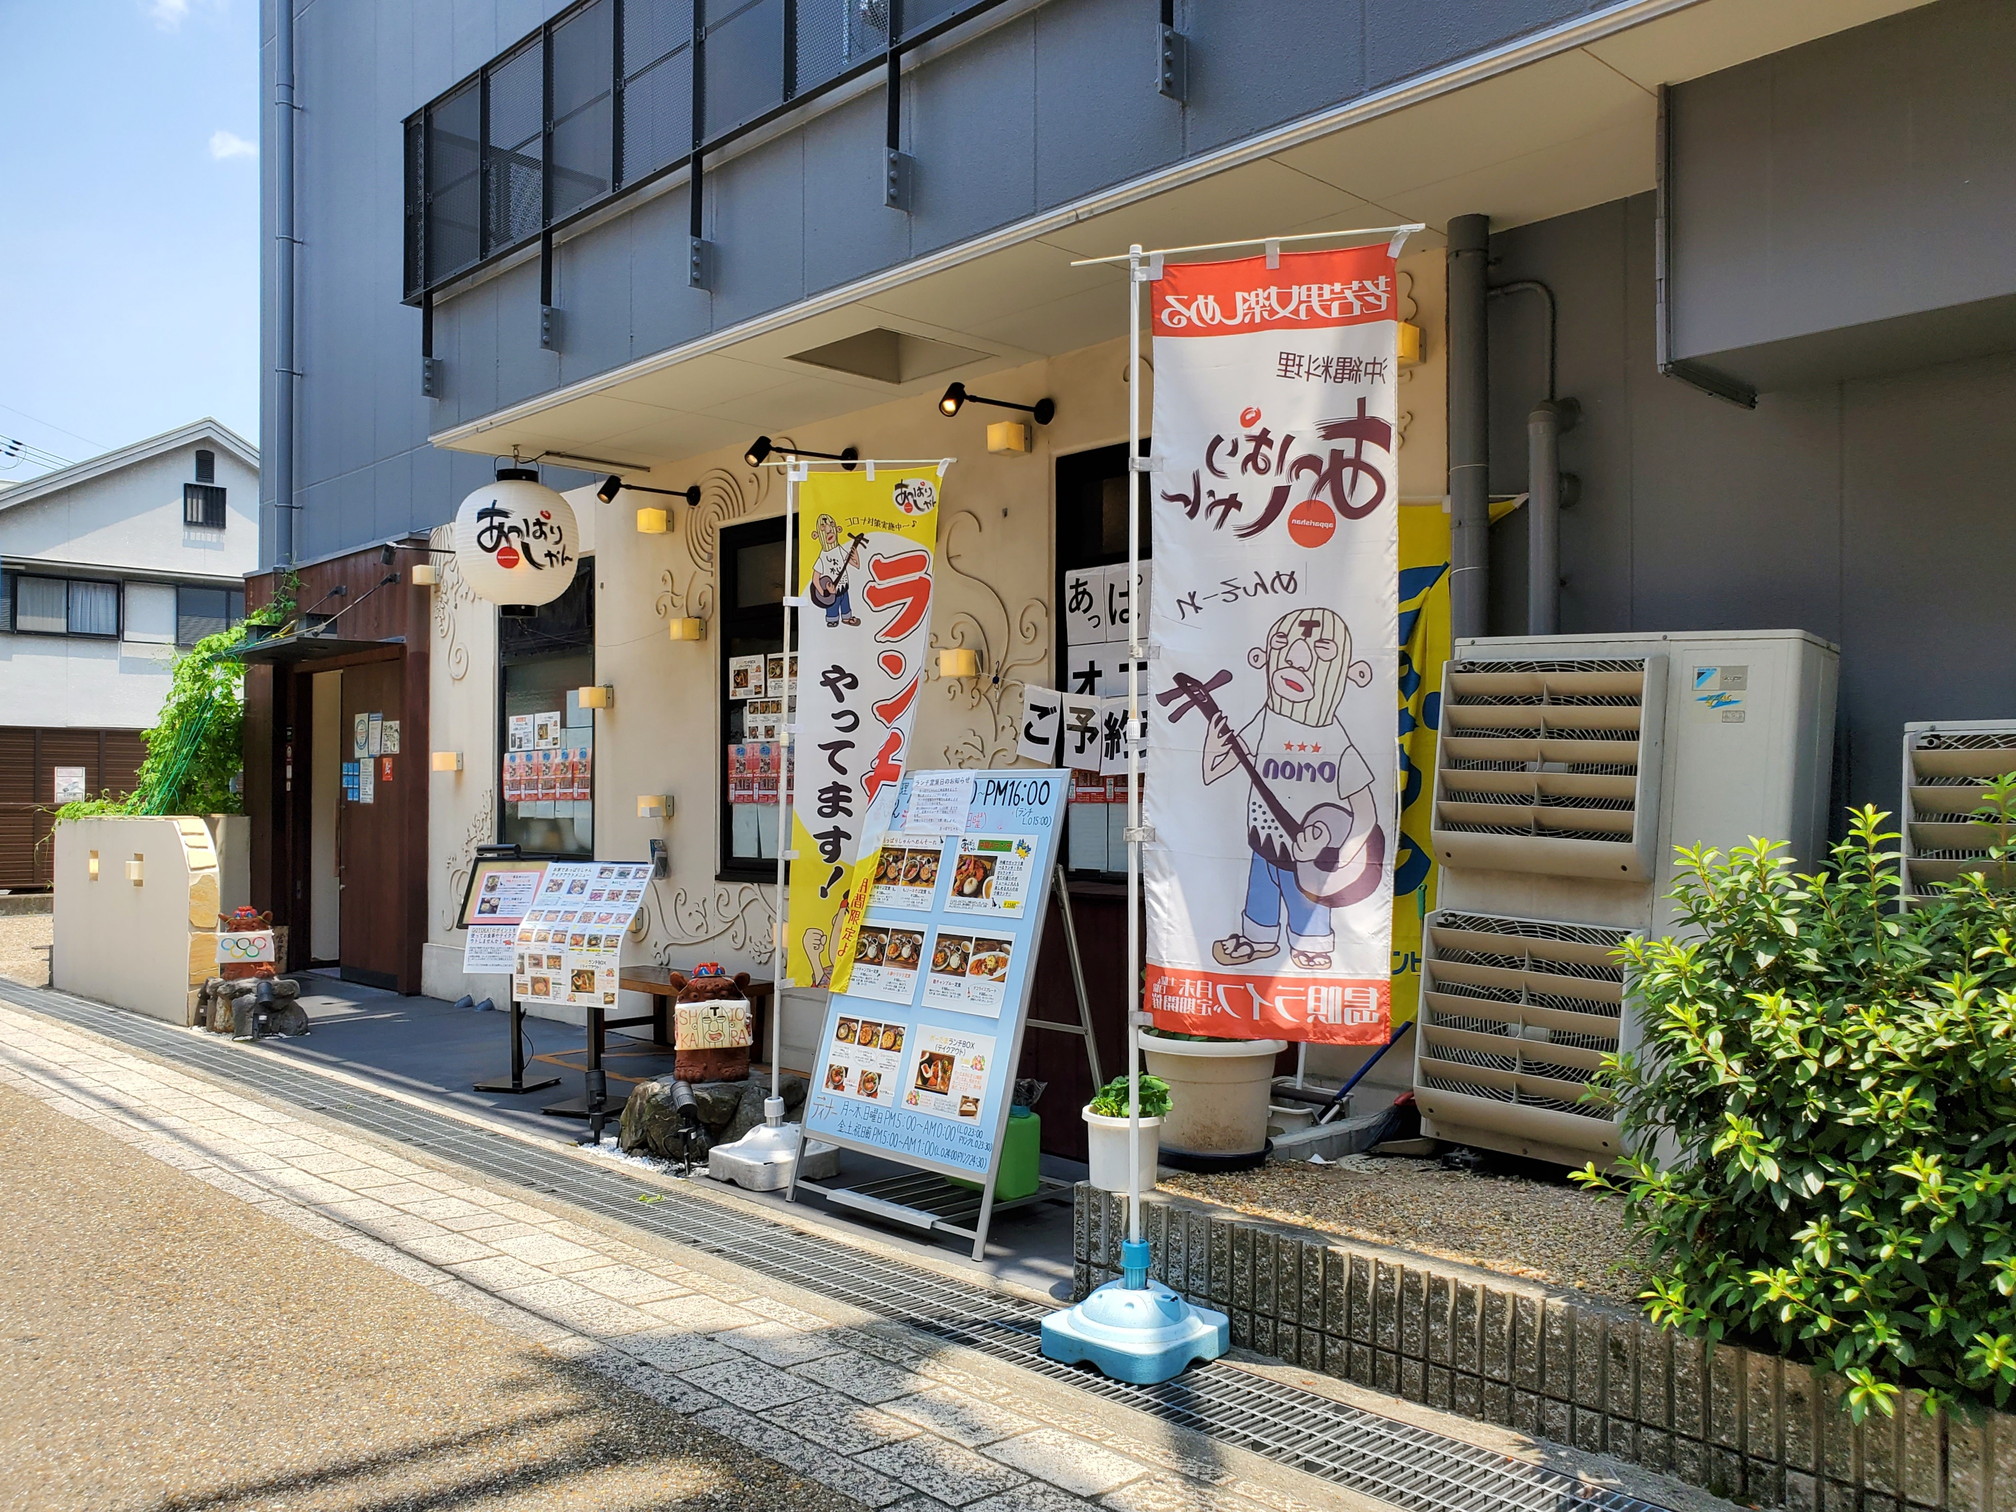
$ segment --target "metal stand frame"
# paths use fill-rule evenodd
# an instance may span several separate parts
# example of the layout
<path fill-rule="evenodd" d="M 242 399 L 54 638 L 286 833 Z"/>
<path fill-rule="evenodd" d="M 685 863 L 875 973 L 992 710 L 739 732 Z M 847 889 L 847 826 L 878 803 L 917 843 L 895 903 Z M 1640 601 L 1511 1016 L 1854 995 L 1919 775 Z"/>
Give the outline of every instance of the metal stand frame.
<path fill-rule="evenodd" d="M 509 1015 L 511 1050 L 511 1072 L 509 1080 L 494 1080 L 473 1084 L 472 1090 L 491 1093 L 522 1094 L 545 1089 L 559 1084 L 560 1078 L 552 1077 L 530 1082 L 525 1081 L 525 1066 L 522 1005 L 514 998 L 510 1001 Z"/>

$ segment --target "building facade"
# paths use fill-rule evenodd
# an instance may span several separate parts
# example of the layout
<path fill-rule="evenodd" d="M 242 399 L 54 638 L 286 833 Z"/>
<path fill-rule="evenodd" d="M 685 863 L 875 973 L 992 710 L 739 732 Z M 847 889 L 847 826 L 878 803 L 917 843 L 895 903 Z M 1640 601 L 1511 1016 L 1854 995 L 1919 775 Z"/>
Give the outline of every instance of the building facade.
<path fill-rule="evenodd" d="M 144 750 L 140 732 L 153 725 L 167 695 L 175 653 L 243 618 L 245 576 L 258 564 L 258 454 L 246 441 L 215 421 L 207 419 L 0 490 L 0 683 L 9 713 L 0 731 L 0 887 L 46 886 L 50 882 L 49 810 L 61 801 L 131 791 Z"/>
<path fill-rule="evenodd" d="M 1672 0 L 1142 6 L 1122 0 L 864 3 L 326 0 L 283 19 L 267 0 L 266 74 L 302 104 L 289 179 L 267 151 L 269 252 L 268 370 L 265 444 L 291 446 L 291 476 L 266 488 L 262 566 L 299 565 L 306 602 L 341 587 L 360 607 L 338 659 L 254 669 L 247 771 L 256 900 L 295 923 L 296 954 L 449 998 L 465 989 L 456 916 L 477 845 L 625 860 L 669 849 L 632 948 L 638 959 L 772 971 L 774 840 L 733 795 L 723 753 L 750 717 L 728 690 L 729 658 L 769 650 L 780 615 L 782 480 L 744 457 L 757 435 L 821 452 L 958 459 L 947 473 L 935 644 L 977 650 L 982 674 L 928 682 L 913 765 L 1012 765 L 1022 686 L 1060 686 L 1063 576 L 1121 560 L 1128 473 L 1124 274 L 1078 261 L 1127 251 L 1419 223 L 1401 263 L 1403 314 L 1424 339 L 1400 377 L 1402 503 L 1454 517 L 1452 564 L 1488 589 L 1463 633 L 1805 630 L 1841 648 L 1832 802 L 1895 805 L 1902 724 L 2016 713 L 2000 562 L 2016 535 L 2006 503 L 2016 382 L 2016 267 L 2006 257 L 2016 153 L 2007 89 L 2016 31 L 1996 0 Z M 577 506 L 586 563 L 574 590 L 532 619 L 502 619 L 458 579 L 444 526 L 461 498 L 510 457 L 532 460 Z M 1124 1034 L 1117 830 L 1073 805 L 1070 882 L 1108 1066 Z M 1577 401 L 1563 436 L 1559 583 L 1531 584 L 1525 509 L 1483 527 L 1482 497 L 1528 495 L 1528 418 L 1541 400 Z M 549 712 L 593 760 L 592 798 L 507 801 L 499 774 L 510 716 Z M 364 816 L 336 785 L 355 714 L 400 722 L 393 791 Z M 1004 400 L 1056 404 L 1023 450 L 991 451 L 980 409 L 945 418 L 934 401 L 952 380 Z M 1024 1070 L 1083 1089 L 1077 1045 L 1034 1034 Z M 818 994 L 785 1000 L 786 1060 L 808 1064 Z M 1038 1017 L 1072 1018 L 1062 956 L 1045 951 Z M 666 505 L 669 529 L 640 533 L 638 505 Z M 574 689 L 615 688 L 610 708 L 581 708 Z M 1311 1067 L 1345 1072 L 1363 1052 L 1332 1050 Z M 670 817 L 639 816 L 644 795 L 671 795 Z M 346 933 L 360 890 L 382 911 Z M 704 621 L 705 640 L 669 639 L 683 619 Z M 699 489 L 697 506 L 634 491 Z"/>

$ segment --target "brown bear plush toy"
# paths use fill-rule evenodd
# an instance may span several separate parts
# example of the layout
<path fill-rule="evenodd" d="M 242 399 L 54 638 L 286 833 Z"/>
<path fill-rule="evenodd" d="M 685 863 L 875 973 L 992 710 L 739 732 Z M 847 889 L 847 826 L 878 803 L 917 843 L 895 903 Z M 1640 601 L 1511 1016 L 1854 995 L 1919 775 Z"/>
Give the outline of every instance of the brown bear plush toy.
<path fill-rule="evenodd" d="M 743 1080 L 750 1074 L 753 1011 L 745 993 L 750 977 L 745 971 L 730 978 L 717 962 L 697 964 L 690 978 L 675 970 L 669 974 L 669 985 L 677 991 L 674 1004 L 675 1077 L 690 1083 Z"/>

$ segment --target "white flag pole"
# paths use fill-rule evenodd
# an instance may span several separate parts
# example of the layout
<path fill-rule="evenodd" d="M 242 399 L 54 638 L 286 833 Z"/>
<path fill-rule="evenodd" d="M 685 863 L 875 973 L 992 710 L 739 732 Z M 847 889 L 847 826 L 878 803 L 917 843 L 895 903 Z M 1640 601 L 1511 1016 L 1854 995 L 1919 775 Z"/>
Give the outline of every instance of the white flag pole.
<path fill-rule="evenodd" d="M 1127 731 L 1128 810 L 1127 973 L 1129 1110 L 1129 1183 L 1128 1240 L 1138 1246 L 1144 1236 L 1140 1168 L 1140 1024 L 1142 975 L 1140 921 L 1142 865 L 1141 848 L 1141 754 L 1137 737 L 1140 725 L 1140 679 L 1143 653 L 1141 627 L 1145 606 L 1132 600 L 1140 575 L 1140 399 L 1142 380 L 1140 329 L 1141 288 L 1147 273 L 1140 244 L 1129 246 L 1129 436 L 1128 449 L 1129 595 L 1130 609 Z M 1146 1285 L 1146 1268 L 1128 1264 L 1125 1269 L 1127 1284 L 1137 1288 Z"/>
<path fill-rule="evenodd" d="M 803 463 L 795 463 L 786 469 L 784 593 L 782 607 L 782 635 L 785 687 L 779 701 L 783 716 L 778 808 L 776 939 L 776 980 L 779 990 L 790 983 L 788 931 L 788 859 L 793 831 L 791 793 L 795 769 L 797 708 L 791 668 L 796 645 L 795 614 L 798 603 L 795 555 L 798 487 L 805 470 Z M 771 1090 L 765 1105 L 766 1124 L 775 1127 L 782 1123 L 784 1107 L 781 1091 L 781 1013 L 778 1002 L 773 1002 L 771 1013 Z"/>

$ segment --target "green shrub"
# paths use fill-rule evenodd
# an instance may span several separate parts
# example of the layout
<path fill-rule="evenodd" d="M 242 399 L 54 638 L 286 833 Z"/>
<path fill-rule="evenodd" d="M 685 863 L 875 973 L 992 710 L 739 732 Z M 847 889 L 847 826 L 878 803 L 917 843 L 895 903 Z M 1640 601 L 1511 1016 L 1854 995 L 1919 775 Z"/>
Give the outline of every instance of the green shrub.
<path fill-rule="evenodd" d="M 1105 1117 L 1127 1117 L 1129 1109 L 1128 1080 L 1124 1076 L 1113 1079 L 1097 1092 L 1088 1107 L 1093 1114 Z M 1139 1077 L 1140 1095 L 1140 1113 L 1143 1118 L 1165 1117 L 1170 1108 L 1170 1088 L 1164 1080 L 1144 1073 Z"/>
<path fill-rule="evenodd" d="M 1891 1411 L 1901 1388 L 1926 1390 L 1928 1409 L 1966 1398 L 2005 1406 L 2016 1386 L 2016 1154 L 2016 902 L 2006 890 L 2008 846 L 1998 846 L 1987 876 L 1967 874 L 1932 901 L 1899 911 L 1901 884 L 1884 813 L 1863 808 L 1823 874 L 1796 876 L 1775 844 L 1680 853 L 1687 876 L 1675 893 L 1681 918 L 1700 938 L 1635 940 L 1625 947 L 1645 1041 L 1637 1053 L 1614 1058 L 1603 1078 L 1619 1094 L 1630 1156 L 1617 1174 L 1579 1173 L 1584 1185 L 1624 1194 L 1631 1224 L 1648 1243 L 1653 1287 L 1643 1294 L 1655 1319 L 1699 1337 L 1749 1339 L 1842 1374 L 1852 1415 Z M 2016 785 L 1994 788 L 2004 841 Z"/>

